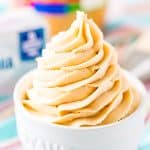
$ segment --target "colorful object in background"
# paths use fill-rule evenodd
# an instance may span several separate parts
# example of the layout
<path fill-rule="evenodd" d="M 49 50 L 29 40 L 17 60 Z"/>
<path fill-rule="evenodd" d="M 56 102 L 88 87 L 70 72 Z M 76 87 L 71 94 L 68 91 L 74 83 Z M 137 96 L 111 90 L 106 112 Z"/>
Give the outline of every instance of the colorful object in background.
<path fill-rule="evenodd" d="M 13 90 L 16 80 L 18 80 L 19 76 L 35 65 L 35 58 L 40 55 L 43 48 L 47 39 L 47 27 L 45 22 L 42 17 L 39 16 L 33 9 L 27 8 L 23 8 L 13 11 L 8 11 L 7 13 L 1 14 L 0 19 L 0 73 L 2 77 L 0 81 L 0 150 L 12 150 L 12 149 L 16 150 L 20 150 L 20 143 L 17 138 L 16 125 L 14 114 L 12 96 Z"/>
<path fill-rule="evenodd" d="M 43 18 L 38 15 L 33 9 L 27 8 L 18 9 L 14 11 L 10 10 L 2 15 L 0 15 L 0 72 L 2 80 L 0 80 L 0 150 L 7 150 L 9 149 L 20 150 L 20 143 L 17 138 L 16 125 L 14 114 L 12 96 L 13 90 L 16 80 L 18 80 L 19 76 L 30 69 L 35 65 L 35 58 L 40 55 L 43 48 L 47 39 L 47 26 Z"/>
<path fill-rule="evenodd" d="M 67 2 L 57 1 L 50 1 L 52 2 L 48 1 L 44 2 L 40 1 L 37 0 L 36 2 L 32 2 L 32 4 L 38 12 L 39 11 L 45 13 L 61 14 L 73 12 L 80 9 L 79 1 L 77 0 L 73 2 L 69 2 L 65 1 Z"/>
<path fill-rule="evenodd" d="M 25 8 L 23 9 L 19 9 L 15 11 L 11 11 L 1 16 L 0 21 L 0 27 L 1 25 L 0 32 L 0 73 L 4 80 L 0 80 L 0 98 L 6 96 L 11 96 L 13 92 L 12 92 L 16 81 L 19 77 L 19 76 L 33 67 L 34 67 L 35 63 L 34 59 L 41 54 L 41 51 L 45 45 L 45 43 L 47 39 L 47 28 L 46 24 L 43 20 L 43 18 L 38 15 L 35 11 L 29 8 Z"/>
<path fill-rule="evenodd" d="M 105 15 L 107 0 L 95 0 L 94 3 L 90 0 L 32 0 L 32 5 L 38 12 L 42 13 L 42 14 L 48 23 L 50 32 L 50 35 L 53 35 L 57 33 L 62 30 L 64 30 L 70 25 L 73 20 L 75 16 L 75 11 L 80 10 L 84 10 L 87 14 L 88 12 L 88 16 L 94 19 L 94 20 L 98 25 L 102 27 L 104 23 Z"/>

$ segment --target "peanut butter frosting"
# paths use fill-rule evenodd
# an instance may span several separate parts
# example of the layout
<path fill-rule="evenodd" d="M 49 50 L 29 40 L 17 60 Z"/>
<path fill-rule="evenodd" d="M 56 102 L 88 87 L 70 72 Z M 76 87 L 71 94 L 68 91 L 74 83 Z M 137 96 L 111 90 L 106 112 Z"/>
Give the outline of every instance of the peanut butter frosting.
<path fill-rule="evenodd" d="M 128 116 L 133 112 L 134 112 L 139 105 L 140 101 L 140 96 L 135 88 L 128 81 L 123 70 L 118 64 L 116 52 L 112 46 L 103 39 L 103 35 L 98 26 L 94 23 L 92 19 L 88 19 L 86 14 L 82 12 L 77 12 L 77 16 L 76 19 L 68 30 L 60 33 L 53 38 L 43 51 L 41 57 L 37 59 L 37 68 L 33 72 L 31 83 L 31 87 L 26 90 L 26 99 L 23 100 L 24 107 L 32 113 L 34 113 L 40 117 L 45 117 L 51 123 L 59 124 L 69 126 L 76 126 L 80 127 L 85 126 L 97 126 L 112 123 L 120 120 Z"/>

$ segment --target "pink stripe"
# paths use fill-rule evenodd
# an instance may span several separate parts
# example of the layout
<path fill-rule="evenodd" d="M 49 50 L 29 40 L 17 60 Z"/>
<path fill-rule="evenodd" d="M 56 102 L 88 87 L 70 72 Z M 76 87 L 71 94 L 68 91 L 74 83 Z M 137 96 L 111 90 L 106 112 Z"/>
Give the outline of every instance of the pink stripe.
<path fill-rule="evenodd" d="M 149 112 L 146 117 L 145 119 L 145 123 L 149 122 L 150 120 L 150 112 Z"/>
<path fill-rule="evenodd" d="M 13 105 L 13 101 L 12 100 L 8 100 L 10 101 L 3 103 L 5 104 L 0 104 L 0 112 L 7 108 L 8 108 Z"/>
<path fill-rule="evenodd" d="M 150 81 L 144 81 L 145 87 L 146 85 L 147 90 L 150 90 Z"/>
<path fill-rule="evenodd" d="M 136 4 L 134 4 L 130 6 L 127 6 L 126 11 L 127 9 L 127 13 L 134 13 L 138 12 L 141 13 L 148 12 L 150 9 L 150 3 L 141 3 L 139 4 L 134 5 Z"/>
<path fill-rule="evenodd" d="M 19 148 L 17 149 L 21 148 L 21 145 L 20 140 L 19 142 L 18 140 L 6 146 L 0 147 L 0 150 L 12 150 L 12 148 Z"/>
<path fill-rule="evenodd" d="M 121 27 L 115 30 L 110 33 L 109 33 L 108 37 L 111 37 L 121 35 L 128 34 L 126 35 L 131 34 L 135 34 L 139 35 L 141 33 L 140 30 L 134 27 L 124 26 Z"/>

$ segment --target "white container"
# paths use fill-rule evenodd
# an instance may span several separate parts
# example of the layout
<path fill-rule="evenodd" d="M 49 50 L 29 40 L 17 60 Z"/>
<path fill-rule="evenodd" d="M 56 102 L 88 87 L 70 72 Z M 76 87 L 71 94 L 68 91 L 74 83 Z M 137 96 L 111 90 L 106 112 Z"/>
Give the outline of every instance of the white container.
<path fill-rule="evenodd" d="M 0 72 L 1 76 L 0 85 L 0 97 L 2 96 L 6 96 L 12 94 L 13 90 L 13 88 L 17 79 L 28 70 L 29 70 L 35 66 L 35 58 L 40 55 L 41 52 L 44 47 L 47 40 L 47 25 L 43 19 L 33 10 L 30 8 L 23 8 L 14 11 L 12 10 L 7 12 L 2 15 L 0 15 Z"/>
<path fill-rule="evenodd" d="M 88 127 L 80 128 L 70 127 L 59 125 L 44 122 L 40 120 L 40 117 L 36 117 L 30 113 L 26 111 L 21 102 L 21 100 L 18 96 L 18 92 L 21 92 L 22 89 L 20 87 L 26 83 L 30 75 L 30 72 L 20 80 L 16 86 L 14 94 L 15 107 L 16 117 L 17 121 L 18 133 L 23 145 L 24 150 L 137 150 L 138 146 L 144 127 L 144 102 L 146 94 L 144 86 L 138 80 L 133 77 L 128 73 L 126 74 L 130 82 L 135 85 L 142 96 L 142 101 L 138 109 L 132 114 L 128 117 L 119 122 L 103 126 L 95 127 Z"/>

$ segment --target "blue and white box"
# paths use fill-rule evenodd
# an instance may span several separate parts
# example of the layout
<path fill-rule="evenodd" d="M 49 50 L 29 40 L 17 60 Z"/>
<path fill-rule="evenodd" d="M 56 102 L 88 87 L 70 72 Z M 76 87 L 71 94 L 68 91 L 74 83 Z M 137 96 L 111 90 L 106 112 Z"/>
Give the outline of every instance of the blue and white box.
<path fill-rule="evenodd" d="M 8 13 L 1 16 L 0 17 L 0 72 L 1 76 L 0 85 L 0 97 L 3 96 L 12 95 L 14 85 L 16 81 L 23 74 L 36 66 L 35 58 L 40 56 L 42 50 L 45 46 L 46 41 L 48 36 L 47 25 L 43 18 L 36 12 L 31 8 L 25 8 L 23 9 L 18 9 L 17 11 L 9 12 Z"/>

